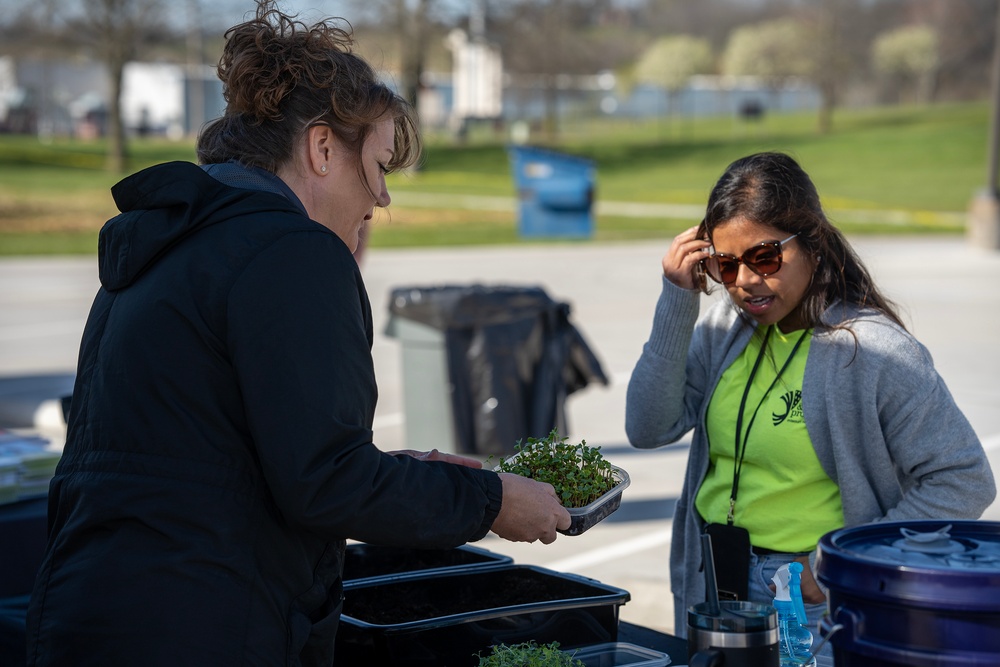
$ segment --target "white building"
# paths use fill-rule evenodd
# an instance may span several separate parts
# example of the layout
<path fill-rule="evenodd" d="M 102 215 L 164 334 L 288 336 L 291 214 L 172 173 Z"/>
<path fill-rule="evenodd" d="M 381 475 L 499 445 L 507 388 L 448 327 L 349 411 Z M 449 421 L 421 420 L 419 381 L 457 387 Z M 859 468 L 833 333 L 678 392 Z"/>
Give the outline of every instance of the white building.
<path fill-rule="evenodd" d="M 28 129 L 43 135 L 61 134 L 100 133 L 106 130 L 107 104 L 110 89 L 109 78 L 103 64 L 92 61 L 47 61 L 31 59 L 16 60 L 0 56 L 0 129 L 15 130 L 7 126 L 14 111 L 30 119 L 33 127 Z M 168 63 L 151 63 L 133 62 L 124 67 L 121 109 L 126 130 L 132 133 L 154 133 L 177 137 L 197 132 L 205 122 L 221 115 L 224 109 L 221 84 L 212 65 L 191 66 Z"/>
<path fill-rule="evenodd" d="M 451 121 L 456 128 L 468 119 L 499 119 L 503 112 L 503 69 L 500 49 L 480 38 L 470 40 L 465 31 L 456 29 L 449 34 L 448 45 L 453 55 L 453 71 L 452 75 L 453 97 L 451 112 Z"/>

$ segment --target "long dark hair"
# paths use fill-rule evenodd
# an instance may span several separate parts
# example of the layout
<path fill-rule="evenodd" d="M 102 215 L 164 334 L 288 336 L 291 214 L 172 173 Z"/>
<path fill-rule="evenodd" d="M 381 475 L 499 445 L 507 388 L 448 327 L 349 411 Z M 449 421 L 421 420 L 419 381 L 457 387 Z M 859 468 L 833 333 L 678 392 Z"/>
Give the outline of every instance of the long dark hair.
<path fill-rule="evenodd" d="M 817 189 L 808 175 L 792 157 L 780 152 L 762 152 L 742 158 L 730 164 L 711 191 L 704 220 L 699 231 L 699 237 L 711 239 L 715 228 L 738 218 L 777 228 L 788 235 L 797 234 L 796 239 L 805 252 L 816 260 L 816 269 L 798 310 L 804 324 L 809 328 L 822 326 L 821 316 L 831 304 L 839 301 L 880 311 L 900 326 L 905 328 L 892 302 L 884 296 L 876 286 L 870 274 L 844 236 L 827 218 L 821 206 Z"/>
<path fill-rule="evenodd" d="M 376 124 L 386 117 L 395 120 L 394 154 L 386 169 L 392 171 L 417 163 L 421 148 L 414 112 L 407 102 L 378 79 L 376 72 L 363 58 L 351 52 L 353 41 L 348 22 L 330 18 L 309 26 L 277 9 L 273 0 L 258 0 L 256 17 L 229 29 L 218 69 L 227 105 L 223 116 L 206 126 L 198 138 L 197 151 L 199 162 L 206 164 L 235 160 L 275 172 L 290 160 L 297 142 L 311 126 L 326 125 L 356 154 L 362 181 L 361 149 Z"/>

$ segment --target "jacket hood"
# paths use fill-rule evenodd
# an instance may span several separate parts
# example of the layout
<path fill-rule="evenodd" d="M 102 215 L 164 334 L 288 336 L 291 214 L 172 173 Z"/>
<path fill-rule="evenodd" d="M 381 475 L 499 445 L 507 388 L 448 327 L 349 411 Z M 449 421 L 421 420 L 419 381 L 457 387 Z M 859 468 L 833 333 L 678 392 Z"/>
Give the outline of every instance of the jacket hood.
<path fill-rule="evenodd" d="M 283 196 L 273 193 L 230 187 L 215 179 L 195 164 L 187 162 L 170 162 L 145 169 L 121 181 L 112 188 L 112 195 L 121 213 L 107 222 L 100 232 L 98 245 L 99 275 L 102 285 L 112 291 L 126 287 L 179 241 L 207 227 L 247 213 L 286 212 L 301 214 L 297 208 Z"/>

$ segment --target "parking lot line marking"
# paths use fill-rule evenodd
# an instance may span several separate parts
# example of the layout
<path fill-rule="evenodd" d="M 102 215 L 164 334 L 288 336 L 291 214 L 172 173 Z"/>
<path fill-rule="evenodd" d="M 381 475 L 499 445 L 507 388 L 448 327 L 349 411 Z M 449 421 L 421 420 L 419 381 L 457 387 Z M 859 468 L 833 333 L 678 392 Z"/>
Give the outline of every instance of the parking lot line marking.
<path fill-rule="evenodd" d="M 544 567 L 558 571 L 572 571 L 594 565 L 621 558 L 656 547 L 667 545 L 671 542 L 671 535 L 669 530 L 658 532 L 654 532 L 615 544 L 592 550 L 570 557 L 548 563 Z"/>

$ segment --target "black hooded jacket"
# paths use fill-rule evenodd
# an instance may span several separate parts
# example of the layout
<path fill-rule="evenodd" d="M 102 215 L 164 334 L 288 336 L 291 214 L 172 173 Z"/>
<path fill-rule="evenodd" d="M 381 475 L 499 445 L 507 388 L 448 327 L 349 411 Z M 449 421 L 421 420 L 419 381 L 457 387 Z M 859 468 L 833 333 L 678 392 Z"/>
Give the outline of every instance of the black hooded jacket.
<path fill-rule="evenodd" d="M 448 547 L 484 537 L 501 506 L 501 484 L 495 473 L 383 454 L 371 443 L 377 392 L 371 354 L 373 325 L 369 301 L 355 260 L 340 239 L 279 193 L 229 187 L 191 163 L 169 163 L 145 170 L 117 184 L 112 192 L 122 214 L 108 222 L 100 235 L 100 288 L 84 332 L 64 454 L 50 489 L 48 550 L 32 597 L 28 621 L 28 665 L 185 665 L 331 665 L 342 594 L 340 576 L 345 537 L 391 545 Z"/>

